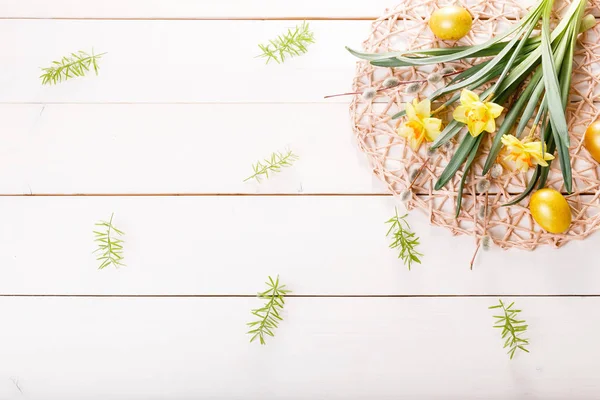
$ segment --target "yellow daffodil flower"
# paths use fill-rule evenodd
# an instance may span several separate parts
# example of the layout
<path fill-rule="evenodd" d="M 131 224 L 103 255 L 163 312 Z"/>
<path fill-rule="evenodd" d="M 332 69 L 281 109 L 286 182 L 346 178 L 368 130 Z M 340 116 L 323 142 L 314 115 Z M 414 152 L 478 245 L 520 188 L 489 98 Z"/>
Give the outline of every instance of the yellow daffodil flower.
<path fill-rule="evenodd" d="M 554 156 L 542 150 L 542 143 L 538 141 L 531 142 L 531 138 L 525 138 L 524 140 L 520 140 L 512 135 L 503 135 L 501 140 L 503 144 L 508 150 L 510 154 L 504 159 L 507 160 L 514 161 L 517 168 L 523 171 L 527 171 L 531 167 L 537 165 L 548 166 L 547 161 L 553 160 Z"/>
<path fill-rule="evenodd" d="M 413 150 L 417 151 L 424 140 L 431 142 L 437 138 L 441 131 L 442 123 L 440 119 L 431 117 L 431 103 L 428 99 L 419 102 L 415 98 L 412 103 L 406 103 L 406 112 L 407 120 L 400 125 L 398 129 L 398 134 L 406 139 Z"/>
<path fill-rule="evenodd" d="M 481 134 L 484 130 L 490 133 L 494 132 L 496 128 L 495 119 L 499 117 L 503 111 L 503 107 L 497 104 L 490 102 L 484 102 L 480 100 L 478 95 L 471 91 L 464 89 L 461 93 L 460 99 L 461 105 L 456 108 L 453 114 L 454 119 L 467 125 L 470 134 L 475 137 Z"/>

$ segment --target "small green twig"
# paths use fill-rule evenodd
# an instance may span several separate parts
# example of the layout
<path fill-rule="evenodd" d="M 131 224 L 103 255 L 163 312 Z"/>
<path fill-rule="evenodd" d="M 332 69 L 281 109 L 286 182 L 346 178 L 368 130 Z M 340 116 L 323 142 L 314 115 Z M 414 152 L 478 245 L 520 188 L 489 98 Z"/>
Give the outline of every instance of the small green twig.
<path fill-rule="evenodd" d="M 95 55 L 93 49 L 91 54 L 81 51 L 76 53 L 72 53 L 68 56 L 63 57 L 60 61 L 53 61 L 51 66 L 46 68 L 42 68 L 43 73 L 40 77 L 43 85 L 56 84 L 75 77 L 84 76 L 92 67 L 97 76 L 99 68 L 97 61 L 106 53 L 96 54 Z"/>
<path fill-rule="evenodd" d="M 292 164 L 300 158 L 291 151 L 289 150 L 285 153 L 275 152 L 269 157 L 252 165 L 254 173 L 243 181 L 245 182 L 252 179 L 256 179 L 259 183 L 262 176 L 268 179 L 270 173 L 277 173 L 284 167 L 288 167 L 294 165 Z"/>
<path fill-rule="evenodd" d="M 494 316 L 497 320 L 496 324 L 494 328 L 502 328 L 502 339 L 506 339 L 505 341 L 504 348 L 510 347 L 508 353 L 512 360 L 517 349 L 529 353 L 525 346 L 529 345 L 529 339 L 524 339 L 519 336 L 526 331 L 528 326 L 525 320 L 517 320 L 517 315 L 522 311 L 517 309 L 513 309 L 514 302 L 507 307 L 505 305 L 500 299 L 499 304 L 494 306 L 490 306 L 489 309 L 502 309 L 504 313 L 503 315 Z"/>
<path fill-rule="evenodd" d="M 278 63 L 283 63 L 287 57 L 291 57 L 298 56 L 307 52 L 308 51 L 307 46 L 315 42 L 314 35 L 309 29 L 309 25 L 305 20 L 301 25 L 297 25 L 294 29 L 289 29 L 285 34 L 279 35 L 275 40 L 270 40 L 268 44 L 260 44 L 258 45 L 262 52 L 258 57 L 262 57 L 267 59 L 266 62 L 268 63 L 272 60 Z"/>
<path fill-rule="evenodd" d="M 410 231 L 410 227 L 405 219 L 408 214 L 406 214 L 400 217 L 396 208 L 395 211 L 395 216 L 385 222 L 391 225 L 386 235 L 387 236 L 393 235 L 393 241 L 389 247 L 393 249 L 400 249 L 398 257 L 402 259 L 404 263 L 410 271 L 413 262 L 421 264 L 420 258 L 424 255 L 417 251 L 416 247 L 420 244 L 420 240 L 415 233 Z"/>
<path fill-rule="evenodd" d="M 262 346 L 266 344 L 265 339 L 265 335 L 274 337 L 273 330 L 277 328 L 279 323 L 282 319 L 280 312 L 283 308 L 284 304 L 284 298 L 290 291 L 285 289 L 285 285 L 279 285 L 279 275 L 274 281 L 269 275 L 267 284 L 268 290 L 257 294 L 257 298 L 267 300 L 266 304 L 261 308 L 252 310 L 252 314 L 258 318 L 258 320 L 246 324 L 252 329 L 246 333 L 252 335 L 250 342 L 258 338 Z"/>
<path fill-rule="evenodd" d="M 115 237 L 124 235 L 124 233 L 118 229 L 112 224 L 114 213 L 113 213 L 109 221 L 100 221 L 94 225 L 105 228 L 103 232 L 94 230 L 95 238 L 94 242 L 98 243 L 98 248 L 93 253 L 100 253 L 96 260 L 101 262 L 99 268 L 102 269 L 110 265 L 117 267 L 126 265 L 122 263 L 123 257 L 123 245 L 124 241 Z"/>

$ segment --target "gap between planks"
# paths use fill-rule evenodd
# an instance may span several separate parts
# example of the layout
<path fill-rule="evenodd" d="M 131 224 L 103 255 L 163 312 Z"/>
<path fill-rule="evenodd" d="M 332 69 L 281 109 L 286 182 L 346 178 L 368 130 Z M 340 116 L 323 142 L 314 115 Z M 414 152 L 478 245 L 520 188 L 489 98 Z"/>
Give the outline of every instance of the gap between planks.
<path fill-rule="evenodd" d="M 516 298 L 583 298 L 588 297 L 593 298 L 600 297 L 600 294 L 376 294 L 372 295 L 366 294 L 289 294 L 284 298 L 497 298 L 501 297 Z M 0 294 L 0 297 L 57 297 L 80 298 L 257 298 L 256 294 L 140 294 L 136 295 L 118 294 Z"/>
<path fill-rule="evenodd" d="M 275 16 L 273 17 L 227 17 L 223 16 L 205 17 L 36 17 L 14 16 L 8 17 L 0 17 L 0 21 L 3 20 L 57 20 L 90 21 L 375 21 L 381 16 L 362 16 L 358 17 L 338 16 L 322 17 L 316 16 L 294 17 Z M 516 21 L 516 18 L 506 18 L 510 21 Z M 600 20 L 600 16 L 595 16 L 596 20 Z M 490 18 L 480 18 L 480 20 L 486 20 Z"/>
<path fill-rule="evenodd" d="M 316 16 L 296 17 L 284 17 L 280 16 L 268 17 L 226 17 L 222 16 L 208 17 L 22 17 L 17 16 L 13 17 L 0 17 L 0 20 L 69 20 L 112 21 L 199 21 L 345 21 L 363 21 L 361 20 L 372 21 L 380 17 L 374 16 L 348 17 L 320 17 Z"/>
<path fill-rule="evenodd" d="M 205 17 L 33 17 L 11 16 L 9 17 L 0 17 L 0 20 L 70 20 L 83 21 L 87 20 L 94 21 L 373 21 L 381 17 L 379 16 L 362 16 L 358 17 L 338 16 L 323 17 L 315 16 L 305 16 L 287 17 L 283 16 L 263 17 L 227 17 L 223 16 Z M 489 18 L 480 18 L 480 20 L 486 20 Z M 515 18 L 507 20 L 517 20 Z"/>
<path fill-rule="evenodd" d="M 72 193 L 68 194 L 52 193 L 0 193 L 0 197 L 393 197 L 392 193 Z M 592 192 L 581 192 L 580 195 L 589 196 L 597 194 Z M 416 196 L 430 196 L 426 193 L 417 193 Z M 512 196 L 520 194 L 520 193 L 507 192 Z M 569 193 L 563 192 L 566 197 Z"/>

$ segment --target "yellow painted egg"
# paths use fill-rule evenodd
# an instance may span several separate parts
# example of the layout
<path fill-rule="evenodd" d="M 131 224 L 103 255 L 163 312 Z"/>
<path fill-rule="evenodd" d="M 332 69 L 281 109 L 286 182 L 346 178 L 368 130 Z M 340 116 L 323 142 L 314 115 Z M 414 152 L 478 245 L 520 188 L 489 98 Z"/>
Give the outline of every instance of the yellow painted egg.
<path fill-rule="evenodd" d="M 429 20 L 429 27 L 435 36 L 443 40 L 457 40 L 467 35 L 471 29 L 472 23 L 472 16 L 465 8 L 458 6 L 447 6 L 434 11 Z"/>
<path fill-rule="evenodd" d="M 587 129 L 584 136 L 584 145 L 594 160 L 600 163 L 600 119 L 590 124 Z"/>
<path fill-rule="evenodd" d="M 531 197 L 529 208 L 534 219 L 538 225 L 548 232 L 557 234 L 562 233 L 569 229 L 571 223 L 572 217 L 570 208 L 566 200 L 561 193 L 553 189 L 545 188 L 535 192 Z"/>

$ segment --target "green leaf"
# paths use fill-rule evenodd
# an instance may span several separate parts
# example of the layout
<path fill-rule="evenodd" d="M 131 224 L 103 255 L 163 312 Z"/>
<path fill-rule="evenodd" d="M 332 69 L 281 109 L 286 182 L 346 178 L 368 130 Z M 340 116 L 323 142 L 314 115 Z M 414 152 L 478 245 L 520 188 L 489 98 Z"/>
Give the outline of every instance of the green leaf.
<path fill-rule="evenodd" d="M 515 133 L 515 137 L 521 137 L 521 135 L 527 126 L 528 121 L 530 120 L 538 104 L 540 98 L 545 88 L 542 78 L 543 72 L 542 68 L 538 68 L 528 85 L 526 90 L 531 87 L 535 87 L 527 93 L 524 92 L 522 97 L 527 97 L 527 105 L 524 110 Z M 545 108 L 542 104 L 539 108 L 542 113 Z M 536 124 L 534 122 L 534 129 Z"/>
<path fill-rule="evenodd" d="M 100 253 L 100 254 L 96 261 L 102 261 L 98 269 L 103 269 L 111 264 L 116 267 L 125 265 L 120 261 L 124 258 L 122 254 L 123 248 L 122 243 L 125 242 L 117 237 L 123 235 L 123 232 L 115 228 L 112 223 L 114 216 L 113 212 L 109 221 L 101 221 L 94 226 L 102 226 L 107 228 L 105 232 L 92 231 L 96 236 L 94 242 L 98 243 L 98 248 L 92 253 Z"/>
<path fill-rule="evenodd" d="M 447 52 L 440 55 L 433 55 L 422 57 L 409 57 L 409 55 L 420 54 L 416 51 L 405 51 L 375 54 L 363 53 L 347 48 L 354 56 L 370 61 L 375 60 L 386 59 L 394 57 L 400 61 L 406 63 L 406 66 L 428 65 L 453 61 L 469 58 L 477 57 L 479 52 L 484 51 L 492 46 L 500 43 L 506 38 L 518 31 L 530 20 L 532 15 L 539 12 L 541 5 L 538 5 L 521 21 L 515 24 L 506 31 L 493 37 L 486 42 L 478 45 L 466 46 L 453 53 L 448 54 Z M 503 48 L 499 52 L 505 51 L 507 44 L 498 46 Z"/>
<path fill-rule="evenodd" d="M 298 56 L 307 52 L 308 51 L 307 46 L 315 42 L 314 35 L 309 29 L 309 25 L 305 20 L 301 25 L 297 25 L 294 29 L 290 29 L 285 33 L 279 36 L 275 39 L 269 41 L 269 44 L 259 44 L 258 46 L 262 53 L 258 57 L 266 58 L 266 63 L 273 61 L 278 63 L 282 63 L 288 58 Z"/>
<path fill-rule="evenodd" d="M 572 192 L 572 180 L 570 162 L 570 158 L 568 147 L 570 142 L 565 114 L 565 110 L 561 98 L 561 94 L 556 67 L 551 45 L 550 34 L 550 16 L 552 9 L 552 3 L 548 2 L 546 6 L 542 19 L 542 28 L 541 41 L 542 59 L 543 77 L 546 90 L 546 101 L 554 138 L 557 145 L 565 186 L 568 193 Z"/>
<path fill-rule="evenodd" d="M 278 327 L 279 321 L 283 320 L 279 312 L 283 309 L 284 303 L 284 296 L 291 291 L 284 289 L 286 285 L 280 285 L 279 276 L 274 279 L 269 276 L 266 284 L 269 288 L 264 292 L 258 293 L 257 297 L 264 300 L 267 300 L 264 306 L 260 308 L 251 310 L 251 314 L 257 317 L 258 320 L 246 324 L 257 328 L 247 333 L 255 335 L 250 339 L 250 343 L 258 337 L 262 345 L 267 344 L 264 339 L 265 335 L 274 337 L 273 330 Z"/>
<path fill-rule="evenodd" d="M 450 161 L 438 179 L 435 185 L 435 190 L 439 190 L 447 184 L 448 182 L 455 174 L 470 153 L 471 150 L 477 141 L 478 140 L 469 134 L 467 134 L 460 144 L 451 160 Z M 484 134 L 482 133 L 480 136 Z"/>
<path fill-rule="evenodd" d="M 265 159 L 263 163 L 259 161 L 253 166 L 254 174 L 244 179 L 244 182 L 255 178 L 257 182 L 260 182 L 262 177 L 269 179 L 269 173 L 279 172 L 282 167 L 289 167 L 300 158 L 290 150 L 287 150 L 285 154 L 280 152 L 274 152 L 269 158 Z"/>
<path fill-rule="evenodd" d="M 40 77 L 42 80 L 42 85 L 46 85 L 57 84 L 72 78 L 82 76 L 89 71 L 89 66 L 93 64 L 96 75 L 98 74 L 98 67 L 97 60 L 107 53 L 103 53 L 96 55 L 92 50 L 91 54 L 81 51 L 76 53 L 72 53 L 68 56 L 62 57 L 61 61 L 53 61 L 50 67 L 40 69 L 44 72 Z"/>
<path fill-rule="evenodd" d="M 529 84 L 520 97 L 517 100 L 514 105 L 510 108 L 493 140 L 489 153 L 483 168 L 482 175 L 487 174 L 496 161 L 496 159 L 501 149 L 502 145 L 501 140 L 503 135 L 508 134 L 513 127 L 515 122 L 522 113 L 521 112 L 523 109 L 531 94 L 535 88 L 535 85 Z"/>
<path fill-rule="evenodd" d="M 496 321 L 497 325 L 492 326 L 495 328 L 503 328 L 501 337 L 504 341 L 503 348 L 509 348 L 508 354 L 511 360 L 512 359 L 517 349 L 519 349 L 528 353 L 529 351 L 523 347 L 529 344 L 528 340 L 520 338 L 519 335 L 527 330 L 528 325 L 526 325 L 524 320 L 518 320 L 513 318 L 521 312 L 521 310 L 515 309 L 511 309 L 515 302 L 512 302 L 507 308 L 501 300 L 499 300 L 499 304 L 487 308 L 492 309 L 497 309 L 501 308 L 504 312 L 504 316 L 494 316 L 494 318 L 499 318 L 502 320 Z"/>
<path fill-rule="evenodd" d="M 459 187 L 457 193 L 457 201 L 455 215 L 456 219 L 459 216 L 462 202 L 463 190 L 466 179 L 472 163 L 477 155 L 478 151 L 483 135 L 479 135 L 476 140 L 475 144 L 472 147 L 467 158 L 463 172 L 463 175 L 460 181 Z"/>
<path fill-rule="evenodd" d="M 392 248 L 400 248 L 399 256 L 410 271 L 413 262 L 421 264 L 420 257 L 423 255 L 415 249 L 419 244 L 419 238 L 415 238 L 415 233 L 410 231 L 410 226 L 406 220 L 407 214 L 406 214 L 401 217 L 398 216 L 398 210 L 395 208 L 395 216 L 385 222 L 391 225 L 386 235 L 389 236 L 391 232 L 394 240 L 389 247 Z"/>
<path fill-rule="evenodd" d="M 460 131 L 464 126 L 464 124 L 459 122 L 453 119 L 444 129 L 431 145 L 431 149 L 436 149 L 443 145 L 449 141 L 460 132 Z"/>

